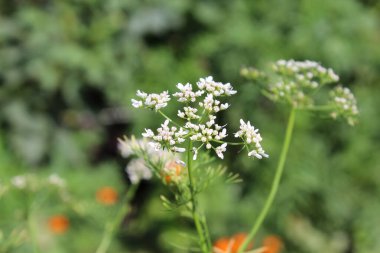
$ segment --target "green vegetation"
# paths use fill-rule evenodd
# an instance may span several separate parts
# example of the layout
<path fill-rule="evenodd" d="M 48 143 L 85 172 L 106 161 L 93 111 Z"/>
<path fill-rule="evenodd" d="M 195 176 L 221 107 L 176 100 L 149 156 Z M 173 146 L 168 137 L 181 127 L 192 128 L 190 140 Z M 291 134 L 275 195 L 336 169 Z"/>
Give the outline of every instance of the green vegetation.
<path fill-rule="evenodd" d="M 244 183 L 226 186 L 217 180 L 198 199 L 205 212 L 212 241 L 241 232 L 249 233 L 253 219 L 258 216 L 268 194 L 280 153 L 289 113 L 288 108 L 274 104 L 260 93 L 259 85 L 240 76 L 241 69 L 249 66 L 265 70 L 269 63 L 280 59 L 313 60 L 333 69 L 356 96 L 359 110 L 358 124 L 349 128 L 343 120 L 321 119 L 319 113 L 298 112 L 284 173 L 273 206 L 253 242 L 258 248 L 266 235 L 275 234 L 283 240 L 283 252 L 302 253 L 375 253 L 380 251 L 380 220 L 378 216 L 380 209 L 380 157 L 377 153 L 380 148 L 380 101 L 377 97 L 380 92 L 380 3 L 375 0 L 254 0 L 221 1 L 118 0 L 12 1 L 0 0 L 0 252 L 95 252 L 101 240 L 104 229 L 118 213 L 122 203 L 106 204 L 97 197 L 100 188 L 110 185 L 118 194 L 118 201 L 129 191 L 130 183 L 124 169 L 130 159 L 123 159 L 117 149 L 117 139 L 125 135 L 139 135 L 146 128 L 156 128 L 159 117 L 148 112 L 132 110 L 131 101 L 138 89 L 156 93 L 166 90 L 173 92 L 177 83 L 196 82 L 200 77 L 213 76 L 224 83 L 230 82 L 239 93 L 229 101 L 234 108 L 220 114 L 224 122 L 231 122 L 229 128 L 238 129 L 240 117 L 254 122 L 264 138 L 263 143 L 271 159 L 257 163 L 244 156 L 235 156 L 240 148 L 224 153 L 229 172 L 239 173 Z M 158 180 L 142 181 L 110 246 L 109 252 L 189 252 L 196 232 L 192 223 L 165 209 L 159 196 L 167 194 L 167 186 Z M 49 226 L 49 219 L 56 215 L 64 215 L 70 222 L 64 233 L 55 234 Z M 179 108 L 170 107 L 166 112 L 170 117 L 175 116 Z M 65 181 L 63 186 L 51 177 L 52 173 Z M 19 175 L 26 175 L 27 185 L 22 186 Z"/>

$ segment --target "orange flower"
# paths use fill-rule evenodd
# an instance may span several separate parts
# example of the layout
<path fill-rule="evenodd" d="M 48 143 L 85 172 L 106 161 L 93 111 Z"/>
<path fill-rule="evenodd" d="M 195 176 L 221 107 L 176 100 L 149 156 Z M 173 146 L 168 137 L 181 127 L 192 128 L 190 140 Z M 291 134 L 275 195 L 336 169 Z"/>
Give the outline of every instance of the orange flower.
<path fill-rule="evenodd" d="M 278 236 L 272 235 L 264 238 L 263 245 L 265 248 L 264 253 L 278 253 L 280 252 L 283 245 L 282 241 L 281 240 Z"/>
<path fill-rule="evenodd" d="M 164 178 L 166 183 L 168 184 L 179 179 L 177 178 L 180 176 L 183 166 L 177 162 L 173 161 L 167 164 L 164 169 L 165 173 L 165 177 Z"/>
<path fill-rule="evenodd" d="M 229 247 L 231 247 L 232 246 L 230 242 L 231 241 L 230 238 L 228 238 L 224 237 L 219 239 L 214 243 L 213 247 L 218 250 L 217 253 L 219 252 L 223 252 L 224 253 L 228 252 Z"/>
<path fill-rule="evenodd" d="M 56 234 L 62 234 L 66 232 L 69 227 L 69 220 L 63 215 L 57 215 L 50 217 L 48 223 L 50 231 Z"/>
<path fill-rule="evenodd" d="M 238 233 L 233 236 L 229 238 L 223 237 L 216 241 L 213 246 L 215 251 L 215 253 L 237 253 L 247 236 L 245 233 Z M 252 242 L 248 247 L 247 250 L 251 249 L 253 246 Z"/>
<path fill-rule="evenodd" d="M 112 205 L 116 203 L 118 199 L 118 193 L 111 187 L 101 187 L 96 193 L 96 198 L 98 202 L 103 204 L 106 205 Z"/>

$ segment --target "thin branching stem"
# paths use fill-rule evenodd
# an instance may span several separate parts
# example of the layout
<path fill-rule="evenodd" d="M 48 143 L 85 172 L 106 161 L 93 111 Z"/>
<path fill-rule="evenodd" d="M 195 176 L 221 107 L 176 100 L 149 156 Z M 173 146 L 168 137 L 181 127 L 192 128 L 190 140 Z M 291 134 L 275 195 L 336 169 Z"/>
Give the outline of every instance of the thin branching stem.
<path fill-rule="evenodd" d="M 243 253 L 260 228 L 268 213 L 276 195 L 283 172 L 284 167 L 287 156 L 288 150 L 290 145 L 295 119 L 296 109 L 292 108 L 289 116 L 286 131 L 285 138 L 281 152 L 280 157 L 275 174 L 269 194 L 261 211 L 252 228 L 250 232 L 243 243 L 239 249 L 238 253 Z"/>
<path fill-rule="evenodd" d="M 112 220 L 106 224 L 104 232 L 100 243 L 96 251 L 96 253 L 106 253 L 108 250 L 113 238 L 116 231 L 116 230 L 129 210 L 130 204 L 129 204 L 131 199 L 134 195 L 138 187 L 138 184 L 131 184 L 131 186 L 125 195 L 121 204 L 122 205 L 113 220 Z"/>
<path fill-rule="evenodd" d="M 27 216 L 27 226 L 29 235 L 32 242 L 33 248 L 33 252 L 36 253 L 40 253 L 40 252 L 37 235 L 36 232 L 34 220 L 33 211 L 32 193 L 28 193 L 27 199 L 28 197 Z"/>
<path fill-rule="evenodd" d="M 177 123 L 164 113 L 160 110 L 157 111 L 165 118 L 178 127 L 182 127 Z"/>
<path fill-rule="evenodd" d="M 200 246 L 203 253 L 210 253 L 211 251 L 211 246 L 209 242 L 209 237 L 207 228 L 205 228 L 206 224 L 202 220 L 199 214 L 198 207 L 197 199 L 192 176 L 192 159 L 191 154 L 192 146 L 192 142 L 189 138 L 188 142 L 187 157 L 187 165 L 189 181 L 190 195 L 191 193 L 192 214 L 195 225 L 200 241 Z"/>

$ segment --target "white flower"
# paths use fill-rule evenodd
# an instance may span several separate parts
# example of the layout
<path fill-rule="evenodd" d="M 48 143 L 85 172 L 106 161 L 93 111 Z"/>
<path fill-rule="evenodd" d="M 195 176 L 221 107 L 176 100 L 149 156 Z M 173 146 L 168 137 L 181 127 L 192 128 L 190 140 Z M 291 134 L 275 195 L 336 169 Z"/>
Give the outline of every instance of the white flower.
<path fill-rule="evenodd" d="M 254 126 L 251 126 L 250 122 L 245 123 L 241 118 L 240 121 L 240 129 L 239 131 L 235 133 L 235 137 L 239 137 L 243 139 L 246 144 L 251 145 L 249 146 L 254 146 L 254 149 L 249 152 L 247 156 L 254 156 L 260 159 L 263 157 L 269 157 L 265 152 L 262 147 L 261 144 L 262 138 L 259 132 L 258 133 L 259 130 L 254 128 Z"/>
<path fill-rule="evenodd" d="M 230 83 L 224 84 L 220 82 L 216 82 L 214 81 L 212 76 L 209 76 L 205 78 L 200 78 L 200 79 L 197 83 L 198 88 L 201 90 L 206 90 L 207 93 L 211 94 L 216 97 L 226 95 L 226 96 L 230 96 L 234 94 L 236 94 L 236 92 L 232 87 Z"/>
<path fill-rule="evenodd" d="M 173 94 L 173 96 L 178 97 L 178 101 L 181 102 L 195 102 L 196 98 L 200 96 L 205 92 L 201 90 L 194 92 L 193 93 L 192 86 L 192 85 L 188 83 L 185 85 L 179 83 L 178 82 L 177 87 L 180 91 Z"/>
<path fill-rule="evenodd" d="M 165 160 L 173 159 L 174 156 L 169 152 L 167 151 L 161 150 L 161 146 L 157 149 L 149 142 L 145 139 L 136 139 L 133 135 L 130 139 L 125 137 L 124 138 L 123 140 L 121 139 L 118 140 L 118 147 L 119 151 L 124 158 L 128 158 L 132 155 L 137 155 L 146 154 L 152 162 L 157 162 L 161 160 Z"/>
<path fill-rule="evenodd" d="M 48 181 L 49 183 L 58 187 L 64 187 L 65 185 L 65 180 L 60 177 L 60 176 L 56 174 L 52 174 L 48 177 Z"/>
<path fill-rule="evenodd" d="M 223 143 L 222 145 L 218 146 L 215 150 L 216 153 L 219 158 L 223 159 L 224 157 L 223 152 L 227 151 L 226 150 L 227 143 Z"/>
<path fill-rule="evenodd" d="M 147 107 L 148 108 L 155 109 L 156 111 L 167 106 L 167 102 L 170 101 L 170 96 L 167 91 L 165 91 L 159 94 L 151 93 L 153 94 L 148 94 L 139 90 L 138 90 L 136 95 L 142 99 L 143 100 L 138 100 L 132 99 L 132 106 L 139 108 L 143 106 Z"/>
<path fill-rule="evenodd" d="M 183 118 L 189 120 L 195 119 L 199 119 L 201 117 L 197 115 L 196 116 L 196 112 L 199 111 L 195 108 L 189 107 L 183 107 L 184 111 L 182 111 L 178 110 L 178 117 Z"/>
<path fill-rule="evenodd" d="M 26 187 L 27 181 L 25 176 L 23 175 L 18 175 L 20 176 L 16 176 L 11 179 L 11 182 L 16 188 L 23 189 Z"/>
<path fill-rule="evenodd" d="M 136 159 L 134 159 L 127 165 L 125 170 L 132 184 L 136 184 L 140 182 L 142 180 L 148 180 L 152 177 L 152 173 L 150 169 L 146 166 L 144 160 L 140 158 Z"/>
<path fill-rule="evenodd" d="M 157 129 L 157 134 L 153 134 L 155 133 L 151 130 L 149 129 L 144 130 L 147 131 L 142 135 L 153 140 L 152 144 L 156 150 L 160 149 L 163 147 L 165 147 L 174 152 L 182 152 L 186 151 L 185 149 L 180 147 L 174 145 L 176 145 L 182 143 L 185 141 L 184 137 L 188 132 L 188 131 L 181 128 L 177 129 L 175 126 L 169 127 L 169 120 L 165 120 L 165 121 L 161 126 L 161 127 Z"/>
<path fill-rule="evenodd" d="M 193 154 L 194 152 L 193 156 L 193 160 L 196 160 L 197 158 L 198 153 L 198 149 L 197 148 L 193 148 Z"/>
<path fill-rule="evenodd" d="M 139 108 L 143 106 L 143 105 L 142 101 L 134 100 L 136 99 L 131 99 L 132 103 L 132 106 L 136 108 Z"/>
<path fill-rule="evenodd" d="M 150 129 L 145 129 L 145 133 L 142 134 L 143 137 L 148 138 L 153 138 L 154 134 L 152 130 Z"/>
<path fill-rule="evenodd" d="M 229 106 L 229 104 L 228 103 L 222 104 L 221 103 L 219 100 L 214 99 L 214 95 L 208 93 L 206 97 L 204 98 L 203 102 L 201 102 L 198 104 L 210 113 L 216 112 L 214 113 L 216 113 L 222 110 L 226 110 Z"/>

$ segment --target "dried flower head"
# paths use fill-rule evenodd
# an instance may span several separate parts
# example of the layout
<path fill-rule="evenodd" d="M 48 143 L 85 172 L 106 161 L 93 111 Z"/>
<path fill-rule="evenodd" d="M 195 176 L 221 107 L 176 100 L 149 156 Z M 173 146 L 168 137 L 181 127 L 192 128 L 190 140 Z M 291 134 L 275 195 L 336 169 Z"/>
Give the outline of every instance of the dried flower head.
<path fill-rule="evenodd" d="M 182 178 L 182 177 L 185 172 L 183 164 L 179 161 L 169 161 L 165 166 L 162 172 L 163 175 L 162 175 L 164 179 L 166 184 L 174 183 L 178 183 Z"/>

